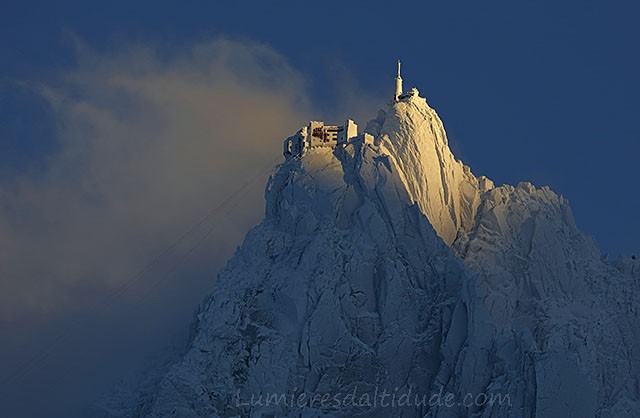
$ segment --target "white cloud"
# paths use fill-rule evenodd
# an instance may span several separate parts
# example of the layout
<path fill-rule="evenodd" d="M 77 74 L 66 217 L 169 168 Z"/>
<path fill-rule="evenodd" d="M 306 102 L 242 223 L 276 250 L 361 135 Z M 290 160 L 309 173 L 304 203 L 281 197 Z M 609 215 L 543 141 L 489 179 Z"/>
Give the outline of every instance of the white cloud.
<path fill-rule="evenodd" d="M 282 140 L 308 119 L 310 114 L 303 77 L 272 49 L 261 44 L 220 39 L 170 52 L 143 45 L 128 45 L 110 53 L 96 53 L 79 46 L 77 67 L 61 76 L 57 85 L 41 88 L 42 93 L 50 102 L 58 120 L 60 148 L 50 159 L 45 174 L 0 180 L 0 242 L 0 318 L 5 320 L 31 312 L 51 312 L 66 304 L 73 303 L 72 296 L 80 288 L 109 289 L 126 280 L 198 218 L 280 154 Z M 251 224 L 257 223 L 263 212 L 262 193 L 255 192 L 243 204 L 242 217 L 225 223 L 214 239 L 216 244 L 229 250 L 236 245 Z"/>

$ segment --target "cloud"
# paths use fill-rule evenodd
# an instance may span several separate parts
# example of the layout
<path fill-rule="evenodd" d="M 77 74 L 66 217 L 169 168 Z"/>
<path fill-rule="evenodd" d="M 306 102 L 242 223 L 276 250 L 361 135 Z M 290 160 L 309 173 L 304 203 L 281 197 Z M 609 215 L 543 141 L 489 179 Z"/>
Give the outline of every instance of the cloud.
<path fill-rule="evenodd" d="M 261 221 L 264 211 L 263 190 L 270 168 L 281 160 L 282 140 L 313 118 L 338 123 L 350 116 L 362 124 L 382 101 L 365 94 L 345 67 L 336 61 L 329 62 L 328 83 L 319 94 L 285 58 L 268 46 L 250 41 L 219 39 L 176 47 L 135 43 L 121 44 L 107 52 L 99 52 L 76 40 L 76 61 L 72 67 L 57 73 L 47 85 L 21 82 L 18 87 L 46 102 L 51 114 L 38 110 L 34 123 L 44 120 L 55 128 L 55 142 L 44 147 L 33 139 L 18 149 L 24 155 L 37 154 L 21 172 L 0 169 L 0 342 L 0 400 L 7 413 L 19 416 L 87 416 L 80 409 L 123 377 L 142 368 L 146 358 L 187 328 L 193 308 L 212 288 L 214 278 L 249 229 Z M 135 286 L 113 298 L 109 298 L 207 213 L 213 214 L 171 253 L 161 258 Z M 2 388 L 2 380 L 27 361 L 28 367 L 13 377 Z M 188 251 L 211 232 L 194 253 Z M 185 263 L 179 264 L 183 255 L 190 254 Z"/>
<path fill-rule="evenodd" d="M 122 284 L 205 213 L 280 155 L 281 141 L 309 118 L 310 113 L 304 78 L 270 47 L 257 43 L 220 39 L 171 51 L 146 45 L 129 44 L 107 53 L 98 53 L 78 44 L 76 67 L 60 75 L 55 84 L 36 87 L 50 104 L 57 120 L 58 149 L 48 157 L 45 171 L 0 179 L 0 319 L 7 321 L 28 314 L 47 314 L 76 303 L 74 297 L 91 289 L 110 289 Z M 226 257 L 249 227 L 258 222 L 263 212 L 262 188 L 266 172 L 256 190 L 243 204 L 233 222 L 224 222 L 212 239 Z"/>

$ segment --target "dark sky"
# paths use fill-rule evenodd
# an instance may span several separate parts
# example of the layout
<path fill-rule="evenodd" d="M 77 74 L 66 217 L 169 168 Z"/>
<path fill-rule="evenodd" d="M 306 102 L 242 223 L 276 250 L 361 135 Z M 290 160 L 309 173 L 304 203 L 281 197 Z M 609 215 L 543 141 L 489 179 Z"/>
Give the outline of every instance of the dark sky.
<path fill-rule="evenodd" d="M 11 398 L 17 416 L 67 416 L 186 328 L 195 304 L 207 293 L 216 274 L 248 228 L 261 218 L 263 175 L 239 209 L 215 215 L 230 217 L 205 248 L 141 309 L 137 297 L 147 300 L 151 283 L 112 307 L 108 315 L 94 307 L 218 201 L 279 154 L 280 141 L 310 118 L 354 118 L 362 125 L 392 94 L 396 58 L 402 59 L 405 88 L 416 86 L 443 118 L 453 151 L 477 174 L 491 177 L 497 184 L 530 181 L 537 186 L 547 185 L 570 200 L 579 227 L 596 239 L 605 253 L 639 254 L 640 219 L 637 166 L 640 153 L 640 80 L 638 3 L 633 1 L 501 1 L 307 2 L 299 1 L 65 2 L 4 1 L 0 10 L 0 232 L 0 289 L 8 301 L 0 312 L 1 372 L 5 375 L 64 333 L 68 334 L 46 361 L 35 362 L 37 371 L 19 378 L 12 391 L 0 394 Z M 19 280 L 32 259 L 39 279 Z M 255 117 L 273 126 L 252 131 L 246 119 Z M 98 280 L 86 272 L 103 264 L 111 268 Z M 50 214 L 67 212 L 61 202 L 73 202 L 69 216 Z M 98 234 L 85 231 L 106 219 Z M 211 171 L 201 150 L 211 151 Z M 215 148 L 202 142 L 210 133 Z M 163 151 L 145 152 L 144 143 Z M 85 192 L 98 184 L 101 193 Z M 185 142 L 175 148 L 174 136 Z M 105 181 L 111 171 L 121 174 Z"/>

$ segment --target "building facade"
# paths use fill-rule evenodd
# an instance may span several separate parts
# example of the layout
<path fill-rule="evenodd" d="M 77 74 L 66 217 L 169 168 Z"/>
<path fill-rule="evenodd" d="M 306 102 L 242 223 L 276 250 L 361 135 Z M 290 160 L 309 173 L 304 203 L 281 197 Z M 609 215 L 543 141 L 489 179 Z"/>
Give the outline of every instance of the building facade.
<path fill-rule="evenodd" d="M 358 130 L 357 126 L 353 120 L 349 119 L 342 125 L 326 125 L 321 121 L 310 121 L 308 125 L 304 127 L 294 136 L 287 139 L 284 145 L 284 155 L 302 155 L 306 151 L 310 149 L 323 147 L 334 148 L 339 145 L 348 143 L 358 137 Z M 372 142 L 372 136 L 367 134 L 370 138 L 370 142 Z"/>

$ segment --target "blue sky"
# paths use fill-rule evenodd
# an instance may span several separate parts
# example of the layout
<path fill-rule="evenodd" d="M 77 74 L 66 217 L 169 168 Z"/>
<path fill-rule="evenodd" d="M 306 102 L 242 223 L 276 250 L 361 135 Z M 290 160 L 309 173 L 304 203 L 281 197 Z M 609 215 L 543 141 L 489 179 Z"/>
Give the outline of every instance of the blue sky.
<path fill-rule="evenodd" d="M 637 163 L 640 152 L 640 80 L 638 3 L 630 1 L 502 1 L 237 2 L 64 2 L 4 1 L 0 15 L 0 247 L 0 339 L 0 371 L 2 375 L 71 328 L 69 336 L 37 370 L 19 380 L 1 404 L 25 416 L 71 416 L 187 327 L 194 307 L 210 289 L 215 276 L 247 230 L 262 217 L 264 175 L 217 220 L 223 224 L 188 264 L 156 290 L 145 280 L 105 313 L 92 308 L 217 203 L 280 154 L 281 140 L 311 119 L 354 117 L 362 126 L 393 93 L 396 58 L 402 59 L 405 88 L 416 86 L 443 118 L 455 156 L 498 184 L 531 181 L 537 186 L 547 185 L 570 200 L 579 228 L 594 236 L 605 253 L 640 254 L 640 231 Z"/>
<path fill-rule="evenodd" d="M 361 90 L 380 96 L 388 92 L 395 58 L 403 59 L 406 84 L 416 85 L 443 117 L 456 153 L 478 173 L 494 178 L 498 183 L 530 180 L 539 185 L 548 184 L 570 199 L 581 228 L 594 235 L 606 251 L 631 253 L 639 250 L 636 237 L 640 234 L 640 222 L 635 214 L 638 204 L 634 166 L 639 149 L 640 129 L 634 118 L 639 113 L 640 61 L 637 51 L 639 6 L 633 1 L 501 1 L 479 2 L 313 2 L 141 2 L 6 2 L 0 18 L 0 78 L 39 81 L 53 81 L 59 72 L 75 65 L 73 42 L 76 37 L 97 50 L 112 50 L 124 41 L 157 42 L 177 49 L 199 40 L 220 36 L 260 41 L 274 48 L 307 78 L 310 96 L 323 106 L 330 106 L 343 82 L 354 82 Z M 1 104 L 2 165 L 32 163 L 51 148 L 53 121 L 29 94 L 4 91 Z"/>

